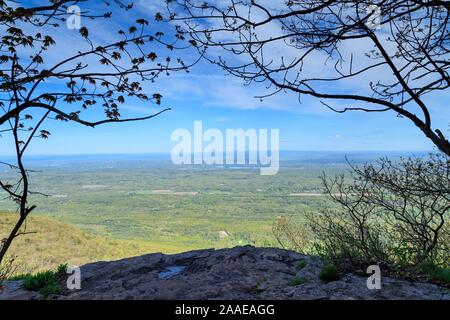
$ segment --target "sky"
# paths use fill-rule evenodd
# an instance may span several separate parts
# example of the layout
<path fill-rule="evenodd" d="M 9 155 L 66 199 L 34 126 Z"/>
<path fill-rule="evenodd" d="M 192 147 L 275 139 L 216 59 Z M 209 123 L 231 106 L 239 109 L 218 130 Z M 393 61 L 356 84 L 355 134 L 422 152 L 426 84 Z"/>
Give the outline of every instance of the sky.
<path fill-rule="evenodd" d="M 203 121 L 203 129 L 216 128 L 224 131 L 228 129 L 280 129 L 280 150 L 355 151 L 414 151 L 433 150 L 433 146 L 414 125 L 392 112 L 382 113 L 354 113 L 337 114 L 324 107 L 317 99 L 305 97 L 300 98 L 294 93 L 283 93 L 261 100 L 254 97 L 267 92 L 264 86 L 260 85 L 245 86 L 241 80 L 226 74 L 223 70 L 206 62 L 201 62 L 192 68 L 189 74 L 176 74 L 158 79 L 156 84 L 145 84 L 150 92 L 159 91 L 163 96 L 162 106 L 146 105 L 136 102 L 125 104 L 120 111 L 125 116 L 142 116 L 169 106 L 172 110 L 147 121 L 104 125 L 93 129 L 75 123 L 47 122 L 44 127 L 52 133 L 47 140 L 35 139 L 28 152 L 35 155 L 66 154 L 132 153 L 169 153 L 176 143 L 170 140 L 173 130 L 183 128 L 193 131 L 194 121 Z M 157 8 L 154 1 L 139 0 L 134 10 L 106 25 L 102 25 L 92 34 L 102 41 L 108 42 L 108 31 L 121 27 L 126 28 L 128 23 L 137 17 L 148 15 L 149 21 Z M 433 106 L 434 127 L 447 132 L 450 116 L 450 111 L 444 107 L 448 97 L 444 95 L 433 97 L 429 101 Z M 74 49 L 78 34 L 76 30 L 67 30 L 58 40 L 56 49 L 49 53 L 48 61 L 56 59 L 67 50 Z M 3 134 L 0 140 L 0 155 L 12 155 L 12 146 L 7 134 Z M 338 89 L 349 93 L 359 90 L 357 82 Z M 320 64 L 314 68 L 319 72 L 326 72 L 326 68 Z M 373 74 L 374 79 L 383 75 Z M 95 112 L 87 117 L 96 117 Z"/>

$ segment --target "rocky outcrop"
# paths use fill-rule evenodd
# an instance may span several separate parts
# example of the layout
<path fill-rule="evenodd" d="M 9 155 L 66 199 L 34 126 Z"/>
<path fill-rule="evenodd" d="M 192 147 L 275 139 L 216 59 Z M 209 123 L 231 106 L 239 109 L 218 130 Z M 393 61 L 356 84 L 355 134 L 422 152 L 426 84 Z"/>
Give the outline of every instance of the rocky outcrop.
<path fill-rule="evenodd" d="M 214 249 L 193 251 L 174 255 L 166 255 L 157 253 L 110 262 L 97 262 L 81 266 L 81 290 L 63 290 L 62 294 L 49 298 L 56 299 L 266 299 L 446 299 L 450 300 L 450 290 L 433 284 L 412 282 L 388 277 L 382 277 L 382 288 L 378 290 L 369 290 L 366 285 L 366 277 L 353 274 L 343 275 L 339 280 L 326 283 L 318 279 L 322 264 L 320 259 L 286 250 L 271 248 L 259 248 L 246 246 L 229 249 L 212 250 Z M 36 298 L 36 294 L 26 293 L 17 287 L 16 282 L 14 293 L 7 289 L 0 290 L 0 298 L 19 299 Z M 302 284 L 295 283 L 294 278 L 301 279 Z M 64 285 L 64 279 L 60 279 Z"/>

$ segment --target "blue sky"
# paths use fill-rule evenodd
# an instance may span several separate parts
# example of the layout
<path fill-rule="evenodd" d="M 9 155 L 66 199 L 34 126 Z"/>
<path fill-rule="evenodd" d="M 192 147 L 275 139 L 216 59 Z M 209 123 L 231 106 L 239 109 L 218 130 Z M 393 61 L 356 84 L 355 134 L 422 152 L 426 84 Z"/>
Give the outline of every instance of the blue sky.
<path fill-rule="evenodd" d="M 193 130 L 193 121 L 202 120 L 205 128 L 232 129 L 239 128 L 280 129 L 280 149 L 285 150 L 374 151 L 379 150 L 432 150 L 433 146 L 408 120 L 396 117 L 395 113 L 355 113 L 337 114 L 327 110 L 317 99 L 303 97 L 300 104 L 297 95 L 290 93 L 282 93 L 266 99 L 262 102 L 253 96 L 266 92 L 263 86 L 244 86 L 241 80 L 231 77 L 215 66 L 202 62 L 193 68 L 190 74 L 175 74 L 167 78 L 160 78 L 154 88 L 149 86 L 149 92 L 158 91 L 164 96 L 162 107 L 171 107 L 173 110 L 145 122 L 110 124 L 92 129 L 77 124 L 49 122 L 44 127 L 53 133 L 48 140 L 36 139 L 29 150 L 28 154 L 72 154 L 95 153 L 136 153 L 169 152 L 175 143 L 170 140 L 172 131 L 178 128 Z M 433 105 L 434 127 L 447 132 L 450 116 L 450 112 L 445 109 L 446 95 L 428 98 Z M 125 116 L 141 116 L 159 109 L 154 105 L 148 107 L 136 102 L 125 105 L 121 112 Z M 145 1 L 139 1 L 136 9 L 140 16 L 147 14 L 152 17 L 154 8 Z M 11 145 L 8 141 L 6 134 L 1 138 L 0 155 L 12 154 Z M 70 43 L 71 39 L 78 36 L 68 29 L 67 34 L 59 41 L 59 50 Z M 128 13 L 124 19 L 116 19 L 122 21 L 131 21 L 136 17 Z M 350 87 L 338 89 L 348 92 L 358 89 Z M 106 39 L 105 30 L 98 30 Z M 111 30 L 118 25 L 108 25 Z M 58 55 L 58 48 L 52 53 Z"/>

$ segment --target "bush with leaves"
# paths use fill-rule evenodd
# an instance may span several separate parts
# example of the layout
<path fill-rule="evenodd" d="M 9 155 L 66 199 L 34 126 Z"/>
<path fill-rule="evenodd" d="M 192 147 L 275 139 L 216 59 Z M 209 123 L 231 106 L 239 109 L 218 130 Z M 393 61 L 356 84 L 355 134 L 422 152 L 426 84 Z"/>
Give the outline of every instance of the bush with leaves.
<path fill-rule="evenodd" d="M 280 246 L 286 249 L 292 250 L 303 253 L 307 253 L 312 248 L 309 248 L 311 243 L 308 230 L 305 228 L 305 224 L 297 223 L 293 222 L 289 217 L 279 216 L 272 226 L 272 232 L 276 240 Z"/>
<path fill-rule="evenodd" d="M 449 241 L 450 177 L 450 161 L 448 157 L 440 154 L 433 154 L 426 158 L 405 158 L 395 161 L 384 158 L 373 164 L 369 164 L 359 167 L 351 165 L 352 182 L 347 183 L 343 175 L 330 179 L 322 178 L 326 193 L 339 205 L 340 209 L 328 210 L 321 213 L 309 216 L 311 230 L 315 237 L 317 250 L 334 261 L 355 268 L 359 265 L 377 264 L 396 267 L 415 267 L 429 264 L 449 268 L 450 245 Z"/>

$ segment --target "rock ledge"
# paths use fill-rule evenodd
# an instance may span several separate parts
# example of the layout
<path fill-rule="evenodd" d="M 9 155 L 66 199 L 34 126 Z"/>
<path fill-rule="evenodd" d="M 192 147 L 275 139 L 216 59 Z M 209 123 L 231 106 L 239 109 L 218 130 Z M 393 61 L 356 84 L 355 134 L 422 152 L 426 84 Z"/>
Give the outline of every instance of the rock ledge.
<path fill-rule="evenodd" d="M 193 251 L 171 255 L 156 253 L 110 262 L 95 262 L 81 267 L 81 290 L 64 290 L 61 295 L 49 297 L 51 299 L 202 299 L 375 299 L 427 299 L 450 300 L 450 290 L 433 284 L 412 282 L 388 277 L 382 277 L 382 288 L 378 290 L 369 290 L 366 286 L 366 277 L 353 274 L 346 274 L 340 280 L 325 283 L 318 278 L 322 265 L 320 258 L 302 255 L 288 250 L 272 248 L 257 248 L 249 246 L 218 250 L 210 249 Z M 20 282 L 8 280 L 0 290 L 0 299 L 40 299 L 40 294 L 27 292 L 20 288 Z M 294 277 L 301 277 L 305 283 L 295 286 L 289 284 Z M 302 259 L 304 267 L 300 269 L 299 264 Z"/>

